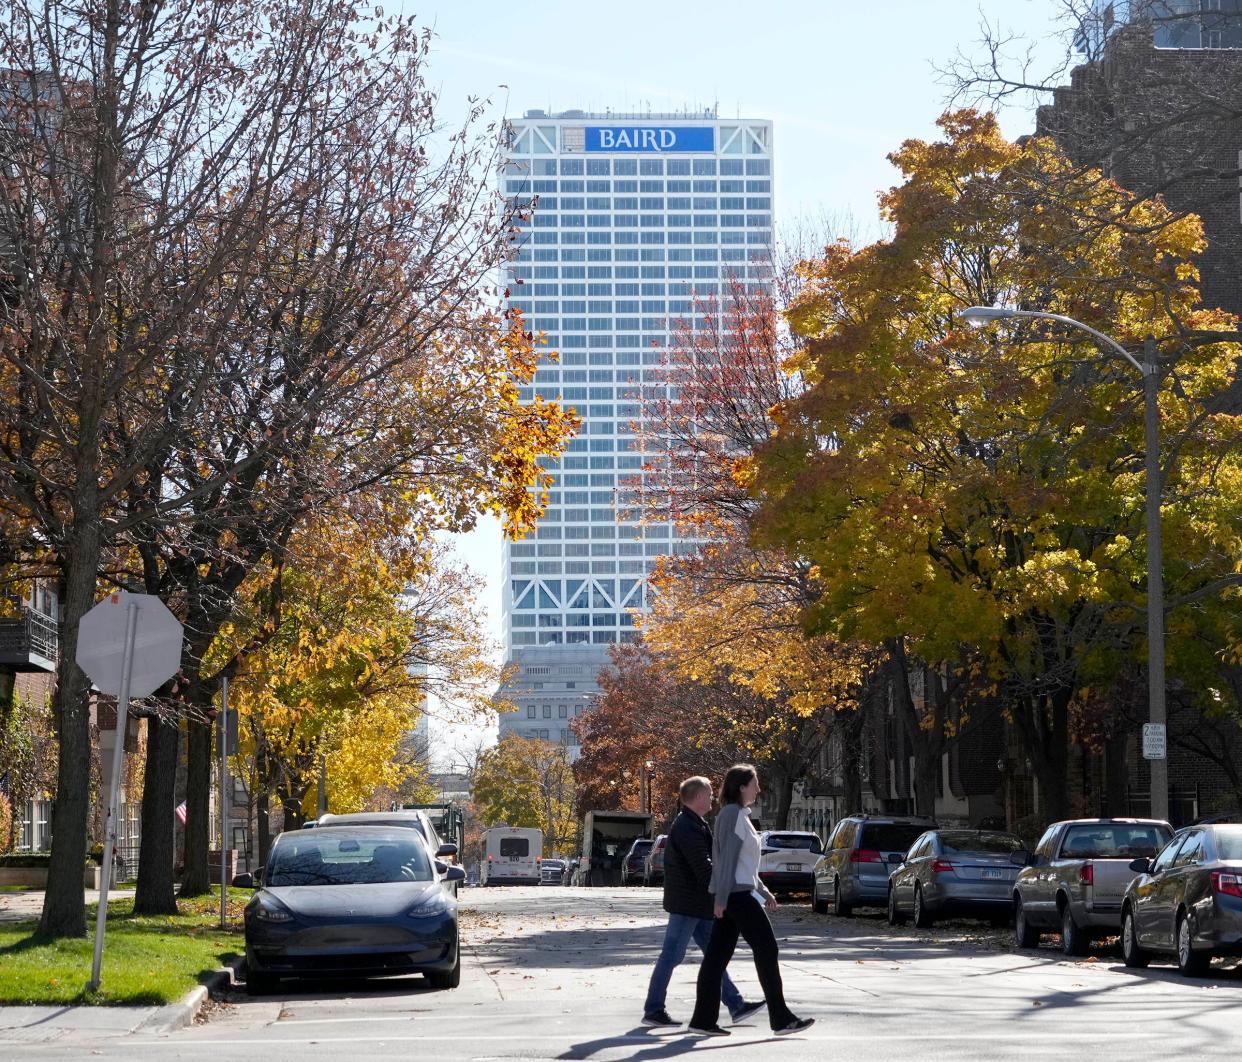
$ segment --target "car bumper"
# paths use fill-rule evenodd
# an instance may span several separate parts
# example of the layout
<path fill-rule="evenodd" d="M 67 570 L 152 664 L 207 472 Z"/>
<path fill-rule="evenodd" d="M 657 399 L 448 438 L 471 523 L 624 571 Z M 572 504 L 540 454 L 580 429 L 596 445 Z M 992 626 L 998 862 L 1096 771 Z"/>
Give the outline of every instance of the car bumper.
<path fill-rule="evenodd" d="M 255 931 L 248 929 L 246 937 L 246 957 L 248 969 L 264 975 L 295 977 L 363 976 L 426 973 L 451 970 L 457 961 L 458 941 L 457 924 L 455 917 L 423 930 L 399 925 L 318 925 L 293 928 L 282 933 L 265 928 Z"/>
<path fill-rule="evenodd" d="M 770 889 L 792 889 L 809 891 L 814 883 L 814 875 L 812 871 L 808 870 L 804 872 L 778 871 L 766 871 L 760 870 L 759 875 L 760 880 Z"/>
<path fill-rule="evenodd" d="M 486 881 L 486 885 L 540 885 L 540 879 L 534 877 L 516 876 L 510 876 L 495 874 L 490 874 Z"/>
<path fill-rule="evenodd" d="M 888 902 L 888 879 L 871 881 L 854 877 L 843 877 L 841 881 L 842 896 L 845 901 L 855 906 L 886 906 Z"/>
<path fill-rule="evenodd" d="M 1087 904 L 1080 901 L 1071 901 L 1071 909 L 1075 922 L 1080 926 L 1091 928 L 1120 931 L 1122 916 L 1122 905 L 1120 899 L 1116 903 L 1110 902 Z"/>

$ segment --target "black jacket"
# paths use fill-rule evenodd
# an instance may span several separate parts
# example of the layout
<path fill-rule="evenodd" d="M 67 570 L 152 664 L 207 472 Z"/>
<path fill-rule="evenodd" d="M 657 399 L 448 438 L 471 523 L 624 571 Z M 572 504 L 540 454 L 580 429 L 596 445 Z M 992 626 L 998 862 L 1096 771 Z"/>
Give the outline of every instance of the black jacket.
<path fill-rule="evenodd" d="M 708 888 L 711 880 L 712 833 L 706 821 L 688 809 L 683 808 L 671 826 L 665 848 L 663 906 L 667 912 L 702 918 L 712 918 L 714 914 L 713 898 Z"/>

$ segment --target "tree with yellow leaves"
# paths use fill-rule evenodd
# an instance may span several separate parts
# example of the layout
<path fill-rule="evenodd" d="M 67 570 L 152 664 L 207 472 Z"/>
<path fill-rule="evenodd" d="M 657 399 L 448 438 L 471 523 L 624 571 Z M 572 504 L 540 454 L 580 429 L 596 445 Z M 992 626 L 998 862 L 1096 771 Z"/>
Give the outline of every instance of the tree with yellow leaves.
<path fill-rule="evenodd" d="M 483 826 L 508 825 L 543 830 L 545 852 L 568 852 L 574 843 L 576 831 L 574 774 L 564 745 L 539 739 L 528 739 L 511 733 L 482 753 L 472 773 L 473 804 Z"/>

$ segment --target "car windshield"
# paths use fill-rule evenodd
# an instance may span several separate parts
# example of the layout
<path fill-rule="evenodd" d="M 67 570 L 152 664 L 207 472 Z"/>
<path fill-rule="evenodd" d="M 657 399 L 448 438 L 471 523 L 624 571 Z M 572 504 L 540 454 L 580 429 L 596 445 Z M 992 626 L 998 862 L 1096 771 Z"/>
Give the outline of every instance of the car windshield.
<path fill-rule="evenodd" d="M 1219 857 L 1223 860 L 1242 860 L 1242 826 L 1218 826 L 1213 830 Z"/>
<path fill-rule="evenodd" d="M 881 823 L 864 823 L 857 848 L 867 850 L 906 853 L 914 841 L 927 830 L 927 824 Z"/>
<path fill-rule="evenodd" d="M 330 837 L 318 830 L 295 834 L 297 839 L 275 846 L 263 882 L 269 887 L 389 883 L 433 880 L 433 873 L 423 844 L 394 834 L 377 838 Z"/>
<path fill-rule="evenodd" d="M 817 836 L 806 834 L 768 834 L 765 840 L 766 846 L 770 848 L 802 850 L 814 853 L 823 853 L 822 844 Z"/>
<path fill-rule="evenodd" d="M 1060 852 L 1062 859 L 1092 859 L 1153 857 L 1169 838 L 1169 833 L 1155 824 L 1083 824 L 1068 827 Z"/>
<path fill-rule="evenodd" d="M 969 852 L 982 852 L 1000 854 L 1006 854 L 1022 850 L 1024 846 L 1021 840 L 1016 836 L 1004 833 L 975 831 L 956 831 L 940 833 L 941 850 L 947 855 Z"/>

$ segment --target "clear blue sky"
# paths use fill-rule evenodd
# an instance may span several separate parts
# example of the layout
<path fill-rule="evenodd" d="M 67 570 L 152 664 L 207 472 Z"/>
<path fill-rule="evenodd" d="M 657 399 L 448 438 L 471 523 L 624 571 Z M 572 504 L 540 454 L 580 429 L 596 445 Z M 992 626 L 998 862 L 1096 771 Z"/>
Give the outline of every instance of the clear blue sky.
<path fill-rule="evenodd" d="M 1036 69 L 1051 69 L 1064 54 L 1054 23 L 1059 0 L 901 0 L 862 3 L 849 0 L 717 0 L 713 3 L 634 0 L 618 3 L 458 0 L 400 6 L 436 31 L 428 80 L 441 94 L 440 114 L 450 123 L 461 116 L 471 95 L 492 100 L 492 114 L 518 116 L 528 108 L 663 111 L 717 104 L 722 117 L 739 115 L 774 120 L 774 197 L 778 225 L 826 224 L 867 241 L 880 235 L 875 196 L 897 179 L 885 156 L 907 138 L 935 136 L 934 121 L 945 108 L 947 92 L 934 71 L 961 50 L 978 52 L 981 20 L 1036 43 Z M 458 542 L 459 552 L 487 581 L 486 599 L 493 638 L 500 634 L 500 533 L 492 520 Z M 1006 134 L 1016 137 L 1033 129 L 1032 101 L 1023 98 L 1001 113 Z"/>

